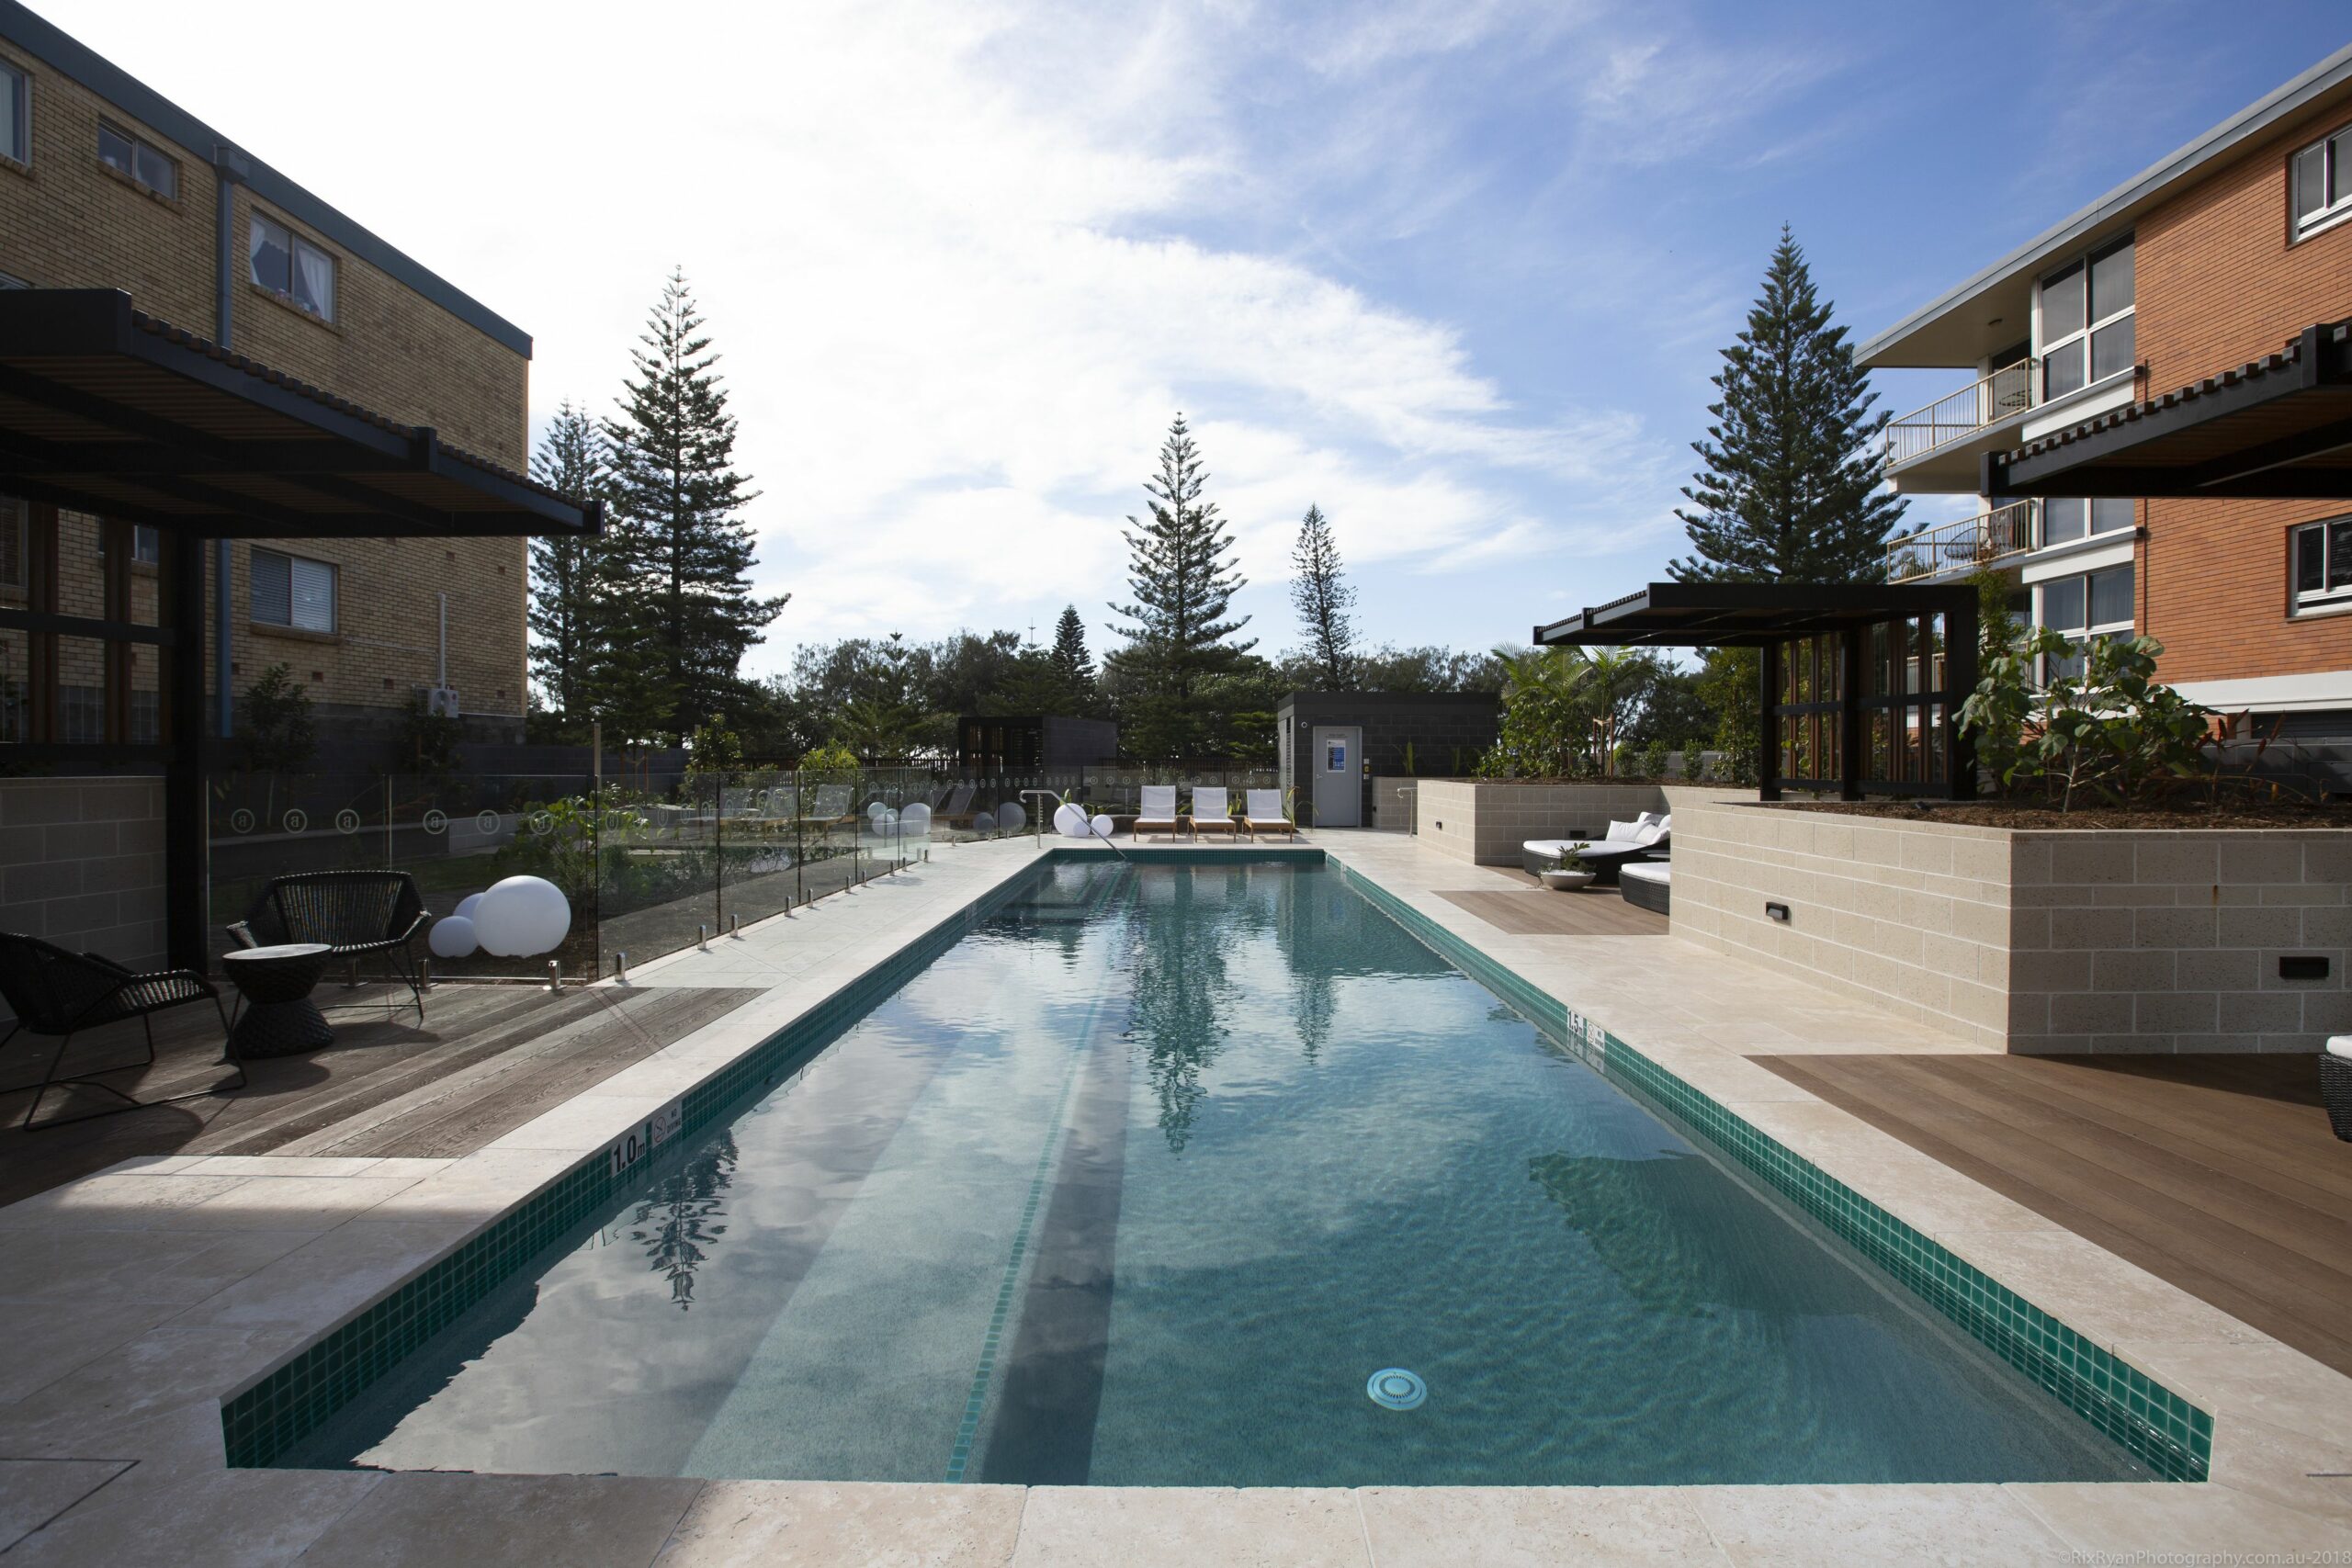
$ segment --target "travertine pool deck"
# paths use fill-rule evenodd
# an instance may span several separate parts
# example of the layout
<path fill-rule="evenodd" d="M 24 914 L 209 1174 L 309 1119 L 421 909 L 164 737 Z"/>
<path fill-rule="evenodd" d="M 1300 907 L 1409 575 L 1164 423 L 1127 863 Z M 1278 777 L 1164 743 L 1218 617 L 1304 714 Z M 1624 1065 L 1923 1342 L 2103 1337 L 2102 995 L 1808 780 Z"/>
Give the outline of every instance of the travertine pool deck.
<path fill-rule="evenodd" d="M 0 1210 L 0 1321 L 12 1352 L 0 1366 L 0 1545 L 13 1562 L 87 1563 L 1266 1563 L 2064 1562 L 2074 1552 L 2321 1551 L 2352 1543 L 2352 1382 L 1892 1137 L 1750 1057 L 1968 1052 L 1959 1041 L 1666 936 L 1507 934 L 1442 895 L 1500 884 L 1398 836 L 1326 831 L 1312 840 L 1426 918 L 1590 1019 L 1842 1181 L 2215 1415 L 2211 1480 L 2205 1483 L 1628 1488 L 1261 1490 L 993 1487 L 224 1469 L 220 1404 L 657 1109 L 1035 862 L 1031 841 L 959 846 L 892 877 L 637 970 L 636 987 L 750 988 L 761 995 L 460 1158 L 174 1155 L 137 1158 Z"/>

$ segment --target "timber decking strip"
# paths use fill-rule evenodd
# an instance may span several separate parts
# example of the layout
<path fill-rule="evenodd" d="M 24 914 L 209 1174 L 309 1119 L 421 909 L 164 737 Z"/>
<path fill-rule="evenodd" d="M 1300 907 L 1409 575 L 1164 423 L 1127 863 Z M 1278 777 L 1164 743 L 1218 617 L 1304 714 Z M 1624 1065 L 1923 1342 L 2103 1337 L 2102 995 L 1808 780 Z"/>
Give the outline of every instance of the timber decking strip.
<path fill-rule="evenodd" d="M 1984 1055 L 1943 1056 L 1818 1055 L 1751 1058 L 1934 1158 L 2238 1319 L 2339 1371 L 2352 1371 L 2352 1225 L 2344 1219 L 2343 1189 L 2352 1179 L 2352 1146 L 2335 1140 L 2317 1099 L 2315 1062 L 2308 1056 L 2039 1057 Z"/>
<path fill-rule="evenodd" d="M 1670 927 L 1668 918 L 1624 902 L 1613 889 L 1565 892 L 1544 889 L 1527 892 L 1439 891 L 1437 895 L 1509 935 L 1667 935 Z"/>
<path fill-rule="evenodd" d="M 623 991 L 444 983 L 427 993 L 425 1023 L 419 1028 L 413 1012 L 330 1011 L 337 1043 L 317 1052 L 247 1064 L 248 1086 L 242 1090 L 23 1133 L 15 1126 L 32 1097 L 28 1086 L 0 1089 L 0 1203 L 7 1203 L 140 1155 L 318 1153 L 453 1158 L 482 1145 L 762 994 L 755 988 L 650 987 Z M 211 1010 L 190 1008 L 156 1020 L 157 1065 L 108 1073 L 108 1080 L 144 1099 L 193 1089 L 222 1077 L 220 1023 Z M 139 1055 L 139 1027 L 134 1021 L 75 1038 L 68 1066 L 85 1068 Z M 27 1049 L 21 1037 L 0 1062 L 12 1087 L 35 1077 L 56 1043 L 42 1037 Z M 380 989 L 328 987 L 317 998 L 326 1005 L 381 996 Z M 54 1090 L 42 1106 L 43 1117 L 101 1103 L 96 1097 L 68 1103 Z"/>

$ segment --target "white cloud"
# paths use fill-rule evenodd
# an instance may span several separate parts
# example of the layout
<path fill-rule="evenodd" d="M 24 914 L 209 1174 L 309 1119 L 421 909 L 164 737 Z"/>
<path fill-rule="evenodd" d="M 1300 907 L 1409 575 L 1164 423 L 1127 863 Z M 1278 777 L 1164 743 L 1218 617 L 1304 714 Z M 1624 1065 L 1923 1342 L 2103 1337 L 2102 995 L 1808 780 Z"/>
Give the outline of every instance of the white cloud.
<path fill-rule="evenodd" d="M 363 12 L 322 11 L 298 30 L 212 32 L 155 0 L 49 7 L 60 23 L 536 334 L 534 417 L 568 397 L 605 409 L 664 274 L 683 263 L 718 344 L 756 486 L 761 588 L 795 595 L 754 667 L 777 668 L 797 641 L 855 633 L 1045 623 L 1069 600 L 1100 627 L 1122 586 L 1120 530 L 1174 409 L 1193 415 L 1257 585 L 1286 577 L 1289 535 L 1310 499 L 1333 514 L 1351 560 L 1453 573 L 1566 551 L 1588 557 L 1646 547 L 1670 498 L 1679 446 L 1601 396 L 1582 406 L 1519 407 L 1476 364 L 1458 330 L 1208 224 L 1226 191 L 1270 177 L 1252 160 L 1227 55 L 1244 31 L 1283 26 L 1273 11 L 1163 6 L 1142 17 L 952 0 L 644 8 L 605 2 L 547 11 L 425 1 L 391 30 Z M 1544 7 L 1414 6 L 1334 26 L 1316 66 L 1361 75 L 1411 58 L 1532 38 L 1566 24 Z M 1587 107 L 1605 123 L 1673 77 L 1653 55 L 1633 47 L 1612 57 Z M 321 58 L 367 60 L 367 71 L 317 70 Z"/>

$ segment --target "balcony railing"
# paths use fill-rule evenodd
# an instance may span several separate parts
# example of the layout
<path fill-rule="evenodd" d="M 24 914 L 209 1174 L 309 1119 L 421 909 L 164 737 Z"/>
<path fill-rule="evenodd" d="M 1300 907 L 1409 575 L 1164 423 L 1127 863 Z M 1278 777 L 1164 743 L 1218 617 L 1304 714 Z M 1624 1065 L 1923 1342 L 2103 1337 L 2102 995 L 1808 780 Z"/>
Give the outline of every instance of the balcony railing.
<path fill-rule="evenodd" d="M 1891 422 L 1886 428 L 1886 462 L 1891 467 L 1908 462 L 2032 406 L 2037 360 L 2030 355 L 1921 409 Z"/>
<path fill-rule="evenodd" d="M 1886 550 L 1887 581 L 1896 583 L 1974 569 L 2037 547 L 2040 531 L 2040 503 L 2034 500 L 2018 501 L 1968 519 L 1935 525 L 1889 544 Z"/>

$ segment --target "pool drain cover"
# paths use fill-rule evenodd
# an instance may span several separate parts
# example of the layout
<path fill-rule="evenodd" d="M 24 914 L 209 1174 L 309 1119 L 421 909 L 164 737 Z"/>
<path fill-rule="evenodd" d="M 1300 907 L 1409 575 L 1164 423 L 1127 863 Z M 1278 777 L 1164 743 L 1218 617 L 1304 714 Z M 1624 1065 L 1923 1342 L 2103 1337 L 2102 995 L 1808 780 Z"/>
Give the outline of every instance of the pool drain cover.
<path fill-rule="evenodd" d="M 1366 1386 L 1366 1393 L 1374 1403 L 1392 1410 L 1410 1410 L 1421 1404 L 1427 1397 L 1426 1384 L 1419 1375 L 1406 1369 L 1389 1368 L 1373 1373 Z"/>

